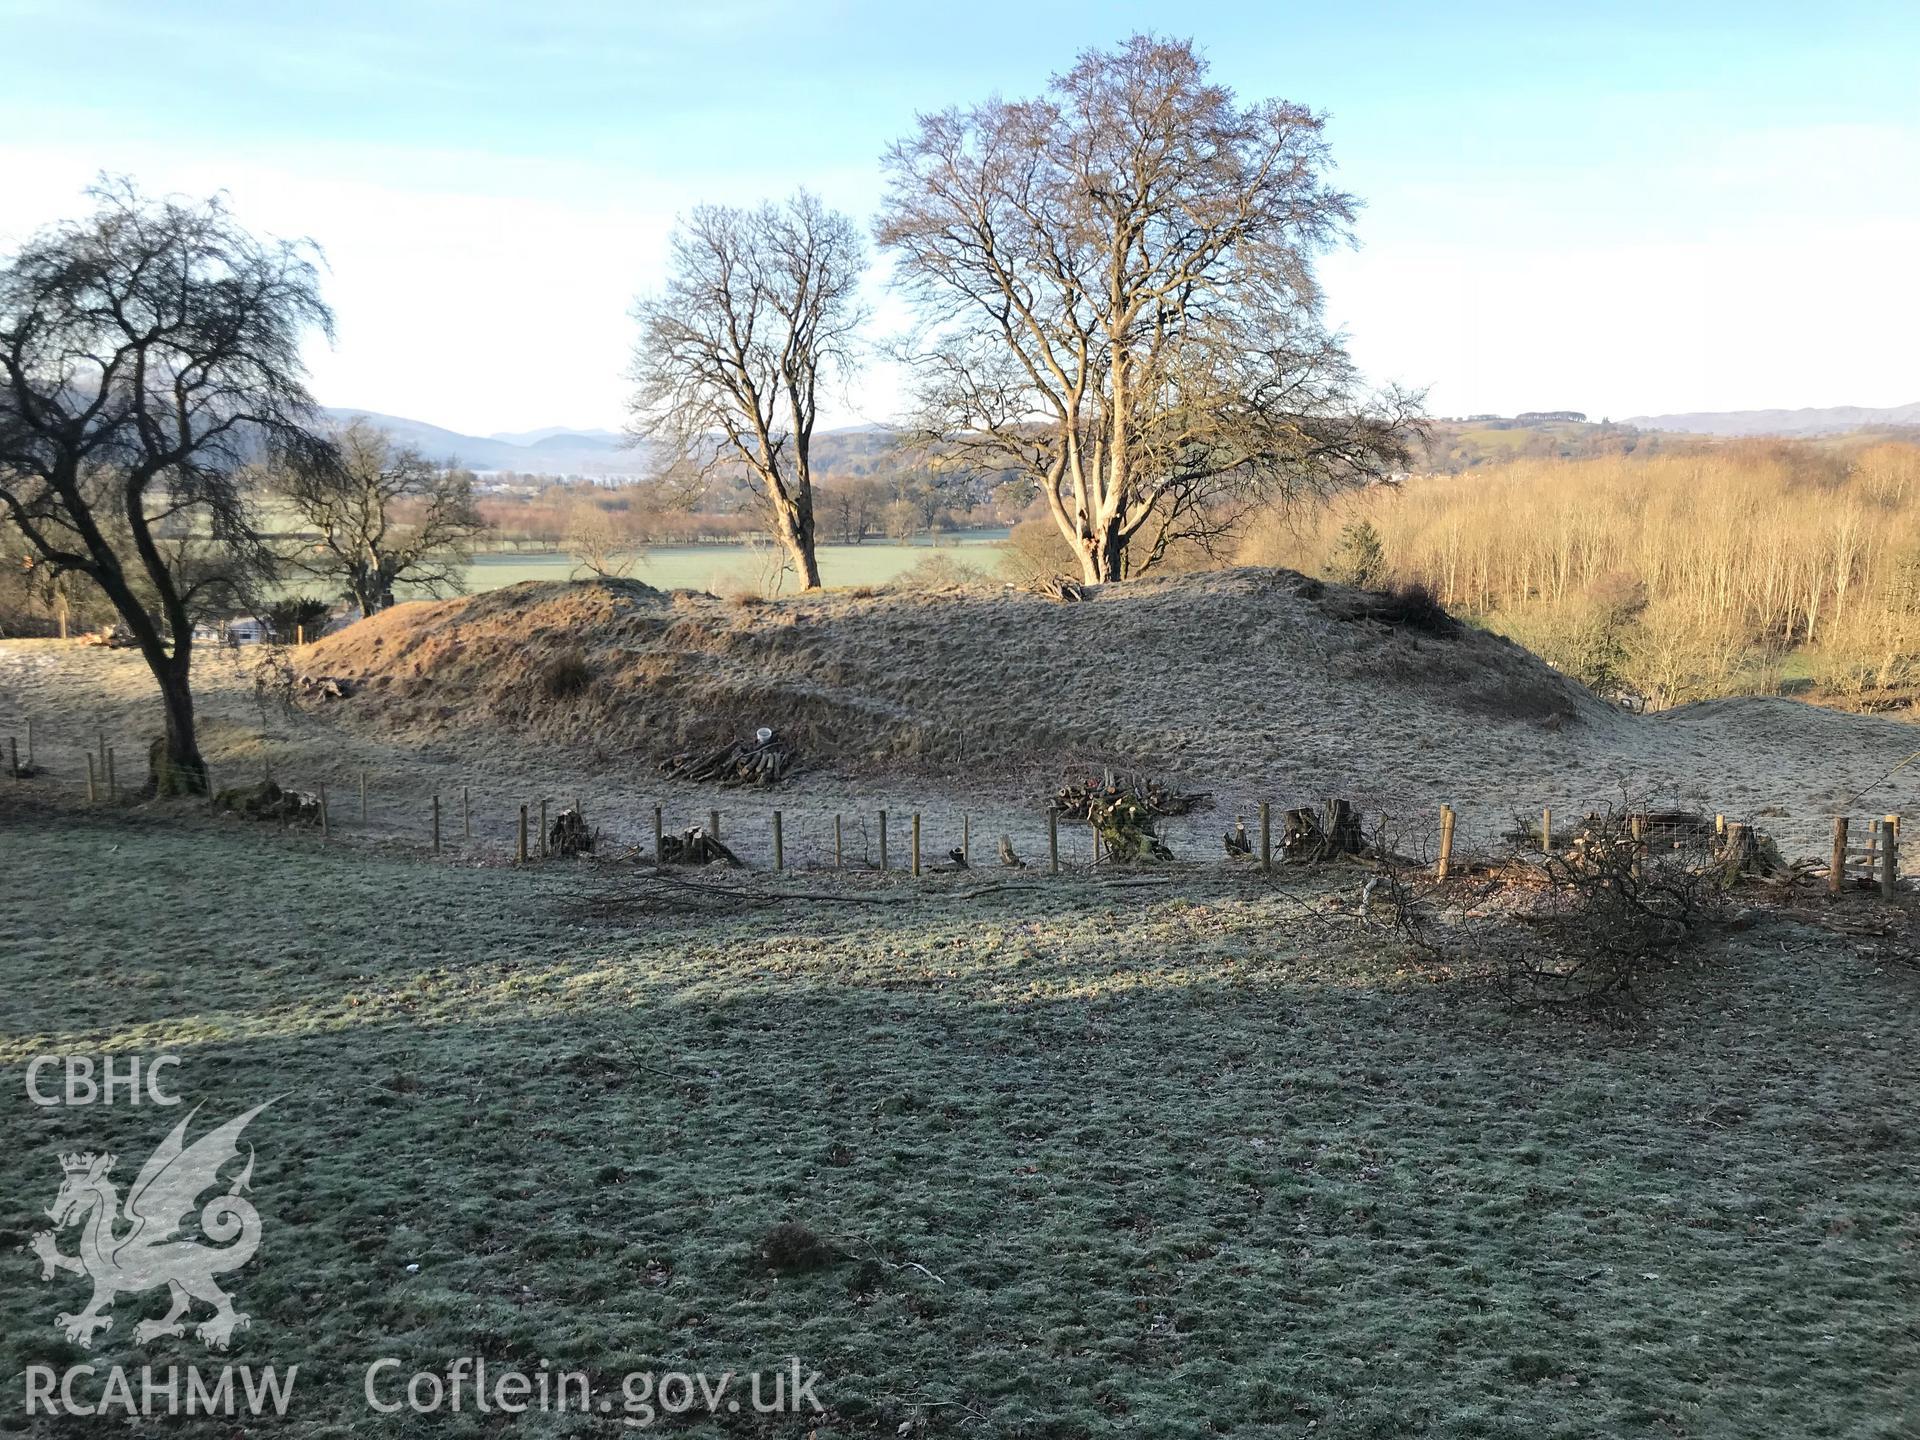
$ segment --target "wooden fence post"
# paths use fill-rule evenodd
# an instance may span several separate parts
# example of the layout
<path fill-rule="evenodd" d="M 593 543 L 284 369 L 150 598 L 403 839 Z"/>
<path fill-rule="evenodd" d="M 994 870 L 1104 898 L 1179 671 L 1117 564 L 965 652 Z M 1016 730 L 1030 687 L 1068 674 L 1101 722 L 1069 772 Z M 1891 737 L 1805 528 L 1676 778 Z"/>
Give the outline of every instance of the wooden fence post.
<path fill-rule="evenodd" d="M 1440 809 L 1440 832 L 1439 849 L 1436 866 L 1436 879 L 1443 882 L 1448 879 L 1450 872 L 1456 820 L 1455 813 L 1451 807 L 1443 804 Z"/>
<path fill-rule="evenodd" d="M 921 873 L 921 816 L 919 812 L 913 812 L 911 819 L 911 873 L 917 879 Z"/>
<path fill-rule="evenodd" d="M 97 734 L 97 749 L 100 781 L 104 784 L 107 770 L 107 745 L 104 730 L 100 730 Z"/>
<path fill-rule="evenodd" d="M 1552 813 L 1550 808 L 1543 808 L 1541 820 L 1541 848 L 1543 854 L 1550 855 L 1553 849 L 1552 838 Z"/>
<path fill-rule="evenodd" d="M 528 858 L 528 804 L 522 803 L 519 807 L 516 854 L 516 862 L 524 864 Z"/>
<path fill-rule="evenodd" d="M 963 812 L 963 828 L 961 848 L 961 858 L 963 867 L 970 868 L 970 817 Z"/>
<path fill-rule="evenodd" d="M 318 786 L 318 796 L 323 844 L 330 840 L 330 823 L 327 788 L 323 780 Z"/>
<path fill-rule="evenodd" d="M 834 817 L 834 863 L 836 870 L 843 868 L 842 817 L 837 813 Z"/>
<path fill-rule="evenodd" d="M 720 828 L 721 818 L 718 808 L 709 811 L 709 819 L 708 834 L 715 842 L 720 840 Z"/>
<path fill-rule="evenodd" d="M 436 855 L 441 854 L 441 807 L 439 794 L 435 793 L 432 797 L 431 813 L 432 819 L 432 853 Z"/>
<path fill-rule="evenodd" d="M 664 864 L 663 845 L 663 812 L 661 806 L 656 805 L 653 810 L 654 863 L 658 866 Z"/>
<path fill-rule="evenodd" d="M 469 787 L 463 786 L 461 792 L 461 803 L 463 827 L 463 840 L 470 842 L 472 837 L 471 828 L 470 793 Z"/>
<path fill-rule="evenodd" d="M 782 814 L 777 808 L 772 814 L 772 827 L 774 868 L 776 872 L 784 870 L 783 853 Z"/>
<path fill-rule="evenodd" d="M 883 809 L 878 812 L 878 828 L 879 870 L 884 874 L 888 867 L 888 847 L 887 812 Z"/>
<path fill-rule="evenodd" d="M 1050 855 L 1050 873 L 1058 875 L 1059 870 L 1059 859 L 1057 814 L 1055 810 L 1049 809 L 1048 816 L 1049 849 Z"/>
<path fill-rule="evenodd" d="M 89 804 L 97 804 L 97 787 L 95 757 L 90 751 L 86 756 L 87 764 L 87 783 L 86 788 L 87 800 Z"/>
<path fill-rule="evenodd" d="M 1847 816 L 1837 816 L 1833 819 L 1828 892 L 1836 895 L 1842 892 L 1847 868 L 1847 846 L 1849 821 Z"/>
<path fill-rule="evenodd" d="M 1260 847 L 1260 861 L 1263 871 L 1271 871 L 1272 866 L 1271 845 L 1270 810 L 1269 801 L 1261 800 L 1259 807 Z"/>
<path fill-rule="evenodd" d="M 1884 838 L 1879 879 L 1881 896 L 1889 901 L 1894 898 L 1896 891 L 1898 843 L 1898 816 L 1888 815 L 1883 819 Z"/>
<path fill-rule="evenodd" d="M 297 624 L 296 629 L 295 644 L 297 648 L 304 647 L 305 641 L 304 624 Z"/>
<path fill-rule="evenodd" d="M 1642 859 L 1648 848 L 1647 820 L 1644 815 L 1633 815 L 1630 819 L 1631 852 L 1630 867 L 1633 878 L 1638 879 L 1642 876 Z"/>

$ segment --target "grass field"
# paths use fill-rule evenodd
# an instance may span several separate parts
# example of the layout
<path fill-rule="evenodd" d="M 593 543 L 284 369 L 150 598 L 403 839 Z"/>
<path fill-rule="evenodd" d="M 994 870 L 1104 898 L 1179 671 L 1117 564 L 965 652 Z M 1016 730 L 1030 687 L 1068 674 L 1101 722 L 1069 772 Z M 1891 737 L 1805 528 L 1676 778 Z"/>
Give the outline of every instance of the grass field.
<path fill-rule="evenodd" d="M 936 547 L 924 541 L 917 543 L 870 542 L 859 545 L 820 545 L 817 552 L 824 583 L 830 586 L 879 585 L 889 583 L 936 552 L 992 574 L 1007 532 L 989 531 L 963 537 Z M 634 567 L 633 577 L 661 589 L 725 590 L 732 587 L 758 585 L 768 570 L 770 552 L 739 545 L 716 545 L 662 546 L 649 549 Z M 575 562 L 564 553 L 490 553 L 477 556 L 465 571 L 467 590 L 481 592 L 528 580 L 565 580 L 576 574 Z"/>
<path fill-rule="evenodd" d="M 63 1150 L 112 1146 L 129 1177 L 179 1114 L 147 1107 L 33 1108 L 17 1078 L 39 1052 L 179 1054 L 173 1084 L 210 1124 L 279 1096 L 248 1132 L 266 1241 L 232 1286 L 253 1324 L 235 1338 L 232 1363 L 302 1367 L 294 1403 L 270 1433 L 488 1435 L 500 1415 L 369 1416 L 361 1374 L 377 1356 L 440 1372 L 454 1356 L 583 1370 L 615 1394 L 625 1371 L 817 1369 L 826 1417 L 677 1422 L 697 1432 L 812 1435 L 1897 1436 L 1920 1424 L 1914 1078 L 1920 1042 L 1920 977 L 1812 930 L 1768 920 L 1704 953 L 1631 1032 L 1513 1016 L 1470 987 L 1424 975 L 1353 923 L 1306 916 L 1314 889 L 1219 879 L 1154 890 L 1064 882 L 962 898 L 953 878 L 834 891 L 823 877 L 747 880 L 750 895 L 853 894 L 902 902 L 739 905 L 607 865 L 516 870 L 445 866 L 233 825 L 55 814 L 0 803 L 0 842 L 18 905 L 0 954 L 5 1064 L 13 1073 L 0 1244 L 10 1254 L 46 1225 Z M 0 1311 L 10 1365 L 214 1363 L 193 1339 L 137 1344 L 132 1323 L 165 1307 L 158 1294 L 121 1297 L 115 1327 L 84 1353 L 53 1328 L 86 1289 L 14 1253 Z M 758 1247 L 780 1221 L 807 1225 L 829 1248 L 817 1267 L 770 1268 Z M 524 1416 L 529 1433 L 616 1434 L 618 1415 Z M 169 1433 L 233 1433 L 231 1424 L 173 1421 Z M 0 1430 L 30 1423 L 9 1403 Z"/>

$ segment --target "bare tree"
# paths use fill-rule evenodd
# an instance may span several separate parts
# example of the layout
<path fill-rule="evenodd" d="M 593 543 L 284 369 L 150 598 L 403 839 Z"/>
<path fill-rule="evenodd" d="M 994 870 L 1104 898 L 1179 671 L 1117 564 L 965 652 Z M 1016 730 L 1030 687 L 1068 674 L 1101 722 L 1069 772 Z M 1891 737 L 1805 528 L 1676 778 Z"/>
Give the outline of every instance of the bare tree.
<path fill-rule="evenodd" d="M 205 793 L 207 772 L 197 746 L 190 675 L 195 607 L 219 587 L 242 588 L 269 560 L 239 476 L 261 451 L 306 454 L 325 445 L 308 429 L 313 413 L 298 346 L 311 329 L 331 335 L 332 316 L 318 293 L 317 252 L 310 243 L 264 242 L 239 227 L 218 197 L 202 203 L 146 199 L 127 181 L 101 182 L 93 215 L 43 230 L 0 265 L 0 506 L 39 556 L 59 570 L 84 576 L 104 593 L 133 637 L 161 692 L 166 732 L 151 754 L 154 783 L 164 793 Z"/>
<path fill-rule="evenodd" d="M 581 501 L 569 513 L 566 544 L 576 574 L 582 570 L 599 579 L 622 579 L 630 577 L 642 557 L 642 550 L 607 510 L 591 501 Z"/>
<path fill-rule="evenodd" d="M 1321 116 L 1283 100 L 1239 104 L 1188 43 L 1138 35 L 1113 52 L 1089 51 L 1039 99 L 991 102 L 929 115 L 883 158 L 889 189 L 876 231 L 922 321 L 910 358 L 919 376 L 920 432 L 983 470 L 1013 469 L 1035 484 L 1090 582 L 1145 571 L 1179 541 L 1211 546 L 1272 496 L 1316 491 L 1404 462 L 1404 431 L 1419 398 L 1395 392 L 1368 398 L 1341 343 L 1323 327 L 1312 258 L 1346 234 L 1355 202 L 1329 185 Z"/>
<path fill-rule="evenodd" d="M 471 472 L 430 463 L 415 449 L 395 445 L 386 433 L 358 416 L 339 433 L 333 450 L 276 470 L 273 483 L 310 531 L 280 553 L 284 564 L 301 573 L 331 582 L 366 616 L 393 604 L 396 585 L 404 584 L 432 597 L 459 592 L 463 585 L 462 569 L 471 558 L 474 539 L 489 527 L 474 504 Z"/>
<path fill-rule="evenodd" d="M 803 190 L 782 206 L 766 204 L 754 210 L 700 206 L 673 237 L 670 279 L 662 294 L 639 301 L 634 314 L 642 327 L 631 374 L 638 387 L 631 406 L 635 432 L 671 443 L 674 463 L 701 488 L 722 470 L 745 473 L 805 589 L 819 588 L 811 449 L 821 383 L 850 365 L 851 335 L 865 317 L 856 294 L 865 260 L 854 224 Z"/>
<path fill-rule="evenodd" d="M 828 516 L 832 531 L 842 544 L 860 544 L 880 526 L 879 516 L 886 499 L 885 489 L 879 482 L 867 477 L 854 477 L 821 486 L 818 494 L 819 508 Z"/>

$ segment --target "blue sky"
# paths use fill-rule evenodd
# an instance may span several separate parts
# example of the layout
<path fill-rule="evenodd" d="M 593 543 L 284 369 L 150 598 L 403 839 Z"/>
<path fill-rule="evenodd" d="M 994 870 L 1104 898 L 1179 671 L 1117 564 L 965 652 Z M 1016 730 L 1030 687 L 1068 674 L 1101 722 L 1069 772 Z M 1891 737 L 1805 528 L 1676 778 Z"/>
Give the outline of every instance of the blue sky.
<path fill-rule="evenodd" d="M 1364 199 L 1356 249 L 1323 262 L 1331 315 L 1374 377 L 1428 386 L 1436 413 L 1569 406 L 1616 416 L 1662 410 L 1909 401 L 1919 398 L 1920 236 L 1920 7 L 1912 4 L 1420 5 L 1152 4 L 907 6 L 726 0 L 703 4 L 200 3 L 0 0 L 0 53 L 14 57 L 0 101 L 0 244 L 81 206 L 80 191 L 98 170 L 132 174 L 150 189 L 228 190 L 241 217 L 262 230 L 314 236 L 328 251 L 340 341 L 312 357 L 321 398 L 476 431 L 619 424 L 632 295 L 655 283 L 673 217 L 703 199 L 743 203 L 805 184 L 862 218 L 876 203 L 878 153 L 924 109 L 1037 89 L 1080 50 L 1144 28 L 1196 37 L 1223 78 L 1247 96 L 1279 95 L 1326 110 L 1341 182 Z M 836 420 L 883 420 L 898 403 L 890 375 L 878 367 L 837 404 Z M 900 319 L 875 276 L 882 326 Z"/>

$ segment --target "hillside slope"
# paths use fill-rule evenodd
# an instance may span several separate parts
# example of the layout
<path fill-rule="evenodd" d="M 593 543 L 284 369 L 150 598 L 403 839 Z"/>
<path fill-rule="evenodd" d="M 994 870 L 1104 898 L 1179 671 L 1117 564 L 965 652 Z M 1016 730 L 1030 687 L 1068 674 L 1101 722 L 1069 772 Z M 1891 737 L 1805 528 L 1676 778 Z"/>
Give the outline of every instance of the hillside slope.
<path fill-rule="evenodd" d="M 1828 817 L 1920 745 L 1913 725 L 1775 699 L 1731 700 L 1643 718 L 1618 711 L 1514 643 L 1449 621 L 1436 632 L 1406 626 L 1381 597 L 1269 569 L 1243 569 L 1110 586 L 1073 605 L 988 587 L 933 593 L 832 593 L 746 606 L 691 592 L 662 593 L 632 582 L 530 583 L 463 599 L 398 606 L 303 651 L 303 668 L 359 681 L 354 697 L 327 715 L 433 762 L 494 771 L 545 766 L 604 789 L 616 811 L 638 795 L 703 791 L 661 781 L 654 764 L 679 750 L 722 745 L 770 725 L 798 748 L 803 766 L 781 793 L 791 814 L 894 804 L 956 828 L 962 810 L 995 825 L 1031 811 L 1060 783 L 1103 765 L 1144 768 L 1215 797 L 1215 805 L 1169 827 L 1182 854 L 1206 853 L 1235 814 L 1344 794 L 1368 810 L 1426 825 L 1442 801 L 1461 808 L 1463 828 L 1485 839 L 1548 804 L 1564 815 L 1634 799 L 1757 818 L 1797 854 L 1824 846 Z M 1864 802 L 1872 810 L 1920 810 L 1920 767 L 1910 767 Z"/>
<path fill-rule="evenodd" d="M 813 761 L 849 771 L 898 768 L 1006 773 L 1050 761 L 1092 760 L 1214 774 L 1264 770 L 1307 737 L 1341 745 L 1494 726 L 1528 736 L 1621 725 L 1627 719 L 1507 640 L 1446 622 L 1434 634 L 1397 621 L 1381 598 L 1271 570 L 1243 570 L 1109 587 L 1076 605 L 986 587 L 929 594 L 819 595 L 745 607 L 689 592 L 665 594 L 634 583 L 530 583 L 466 599 L 400 606 L 312 647 L 307 667 L 360 682 L 353 709 L 419 733 L 489 722 L 513 733 L 651 759 L 772 726 Z M 548 675 L 556 659 L 576 652 L 585 666 L 575 688 Z"/>

